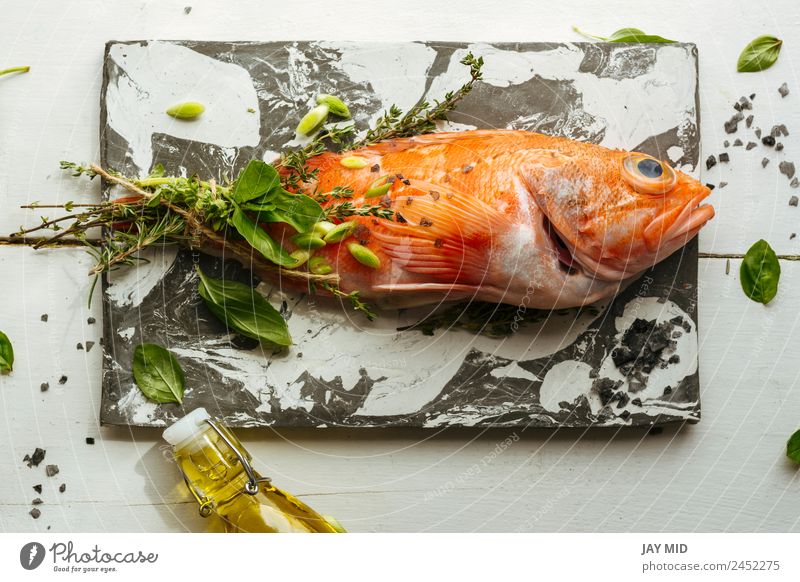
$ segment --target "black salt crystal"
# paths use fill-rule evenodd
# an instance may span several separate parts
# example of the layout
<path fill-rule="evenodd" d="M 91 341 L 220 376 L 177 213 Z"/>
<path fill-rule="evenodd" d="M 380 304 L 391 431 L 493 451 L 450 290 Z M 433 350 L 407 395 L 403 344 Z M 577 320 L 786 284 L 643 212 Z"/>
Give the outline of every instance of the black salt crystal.
<path fill-rule="evenodd" d="M 733 145 L 736 147 L 742 146 L 743 144 L 742 140 L 738 138 L 734 141 Z"/>
<path fill-rule="evenodd" d="M 636 406 L 643 406 L 642 401 L 641 399 L 637 397 L 631 400 L 631 403 Z"/>
<path fill-rule="evenodd" d="M 796 237 L 796 233 L 791 233 L 789 239 L 792 240 Z"/>
<path fill-rule="evenodd" d="M 762 168 L 765 168 L 769 163 L 769 159 L 765 157 L 766 158 L 763 158 L 761 162 Z"/>
<path fill-rule="evenodd" d="M 722 163 L 726 163 L 730 161 L 730 158 L 728 152 L 724 152 L 719 154 L 719 161 Z"/>
<path fill-rule="evenodd" d="M 800 201 L 797 196 L 792 195 L 789 201 L 789 205 L 795 207 L 797 207 Z"/>
<path fill-rule="evenodd" d="M 86 437 L 85 441 L 87 445 L 94 445 L 95 443 L 95 439 L 92 437 Z"/>
<path fill-rule="evenodd" d="M 42 314 L 40 318 L 42 322 L 47 322 L 49 317 L 48 314 L 44 313 L 46 314 Z"/>
<path fill-rule="evenodd" d="M 745 147 L 745 149 L 749 151 L 749 150 L 753 149 L 758 146 L 757 145 L 755 142 L 749 141 Z"/>
<path fill-rule="evenodd" d="M 59 492 L 64 493 L 66 489 L 66 485 L 67 484 L 63 483 L 59 486 Z"/>
<path fill-rule="evenodd" d="M 724 125 L 725 132 L 729 134 L 735 133 L 738 129 L 738 123 L 745 118 L 744 117 L 740 110 L 732 116 L 730 120 L 726 121 Z"/>
<path fill-rule="evenodd" d="M 608 378 L 600 378 L 602 379 L 595 380 L 593 384 L 592 389 L 598 393 L 602 405 L 605 406 L 614 400 L 615 394 L 615 390 L 618 385 L 616 382 Z"/>
<path fill-rule="evenodd" d="M 766 146 L 771 147 L 775 145 L 776 141 L 774 137 L 770 135 L 769 135 L 762 137 L 762 144 Z"/>
<path fill-rule="evenodd" d="M 706 183 L 706 187 L 710 189 L 710 190 L 714 190 L 715 189 L 715 185 L 714 184 Z"/>
<path fill-rule="evenodd" d="M 49 388 L 49 383 L 45 382 L 40 385 L 40 391 L 43 392 L 47 391 Z"/>
<path fill-rule="evenodd" d="M 754 119 L 754 116 L 751 114 L 752 115 L 748 115 L 745 121 L 747 129 L 748 128 L 750 128 Z"/>
<path fill-rule="evenodd" d="M 46 465 L 45 470 L 45 472 L 48 477 L 52 477 L 59 473 L 59 469 L 58 465 L 53 464 L 51 465 Z"/>
<path fill-rule="evenodd" d="M 784 160 L 779 163 L 779 169 L 780 173 L 784 174 L 788 179 L 792 179 L 794 177 L 796 169 L 794 163 Z"/>
<path fill-rule="evenodd" d="M 26 462 L 28 467 L 38 466 L 44 459 L 46 455 L 46 450 L 36 447 L 34 451 L 31 455 L 25 455 L 23 462 Z"/>
<path fill-rule="evenodd" d="M 96 321 L 97 320 L 93 317 L 89 317 L 87 320 L 87 323 L 90 324 L 90 325 L 95 323 Z"/>
<path fill-rule="evenodd" d="M 42 493 L 42 485 L 40 484 L 38 484 L 33 486 L 34 491 L 35 491 L 40 494 Z"/>
<path fill-rule="evenodd" d="M 62 385 L 64 384 L 68 381 L 68 377 L 66 375 L 62 375 L 59 379 L 58 383 Z"/>
<path fill-rule="evenodd" d="M 34 507 L 34 508 L 30 510 L 29 514 L 34 518 L 32 519 L 37 519 L 41 516 L 41 512 L 38 508 Z"/>
<path fill-rule="evenodd" d="M 717 160 L 716 160 L 715 156 L 711 155 L 707 158 L 706 162 L 706 166 L 707 170 L 709 170 L 717 164 Z"/>
<path fill-rule="evenodd" d="M 627 410 L 624 410 L 619 416 L 624 419 L 626 420 L 630 417 L 631 413 Z"/>
<path fill-rule="evenodd" d="M 796 176 L 791 180 L 790 185 L 790 187 L 795 188 L 797 188 L 800 184 L 800 179 Z"/>
<path fill-rule="evenodd" d="M 84 350 L 82 343 L 78 342 L 76 348 L 78 351 Z"/>
<path fill-rule="evenodd" d="M 760 138 L 762 133 L 762 130 L 759 128 L 755 128 L 754 133 L 757 138 Z"/>
<path fill-rule="evenodd" d="M 723 144 L 725 148 L 727 148 L 731 145 L 730 144 L 729 140 L 724 140 Z"/>
<path fill-rule="evenodd" d="M 784 145 L 780 142 L 778 142 L 777 144 L 776 142 L 775 149 L 777 151 L 781 151 L 784 149 Z"/>
<path fill-rule="evenodd" d="M 43 504 L 43 500 L 42 499 L 37 497 L 38 498 L 34 498 L 31 502 L 32 505 L 39 505 Z"/>
<path fill-rule="evenodd" d="M 788 85 L 785 81 L 778 89 L 778 91 L 782 98 L 785 98 L 789 93 Z"/>
<path fill-rule="evenodd" d="M 92 348 L 95 344 L 95 342 L 91 341 L 87 341 L 86 344 L 86 352 L 88 353 Z"/>
<path fill-rule="evenodd" d="M 723 181 L 721 183 L 720 181 L 719 187 L 720 189 L 725 187 L 729 184 L 727 182 Z"/>

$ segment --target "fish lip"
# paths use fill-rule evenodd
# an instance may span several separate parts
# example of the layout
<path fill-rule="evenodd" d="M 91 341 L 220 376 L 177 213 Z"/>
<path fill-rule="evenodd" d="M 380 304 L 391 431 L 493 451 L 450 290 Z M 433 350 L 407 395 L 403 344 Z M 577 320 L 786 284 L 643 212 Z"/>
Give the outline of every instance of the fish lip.
<path fill-rule="evenodd" d="M 689 240 L 698 233 L 701 228 L 710 220 L 715 216 L 715 209 L 709 204 L 703 204 L 702 201 L 710 195 L 710 191 L 692 198 L 675 221 L 665 233 L 665 237 L 668 242 L 675 242 L 681 239 Z"/>
<path fill-rule="evenodd" d="M 643 235 L 645 244 L 648 250 L 653 253 L 658 253 L 661 248 L 675 242 L 684 237 L 686 242 L 692 237 L 685 238 L 690 231 L 693 237 L 715 214 L 714 208 L 709 204 L 702 204 L 703 200 L 707 198 L 711 193 L 710 189 L 692 198 L 681 208 L 676 211 L 667 212 L 655 218 L 645 229 Z M 663 223 L 671 217 L 675 216 L 668 228 L 663 228 Z"/>

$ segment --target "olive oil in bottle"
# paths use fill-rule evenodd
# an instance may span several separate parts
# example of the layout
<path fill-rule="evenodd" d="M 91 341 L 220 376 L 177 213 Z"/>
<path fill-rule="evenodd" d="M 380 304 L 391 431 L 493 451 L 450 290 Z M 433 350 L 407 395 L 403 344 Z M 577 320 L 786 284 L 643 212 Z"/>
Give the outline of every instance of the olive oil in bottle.
<path fill-rule="evenodd" d="M 173 446 L 173 453 L 188 488 L 200 505 L 200 514 L 204 517 L 214 517 L 213 531 L 234 533 L 243 532 L 285 532 L 334 533 L 344 531 L 334 519 L 322 516 L 296 498 L 273 486 L 268 479 L 261 477 L 250 465 L 251 457 L 239 441 L 227 428 L 211 420 L 205 408 L 197 408 L 165 430 L 162 437 Z"/>

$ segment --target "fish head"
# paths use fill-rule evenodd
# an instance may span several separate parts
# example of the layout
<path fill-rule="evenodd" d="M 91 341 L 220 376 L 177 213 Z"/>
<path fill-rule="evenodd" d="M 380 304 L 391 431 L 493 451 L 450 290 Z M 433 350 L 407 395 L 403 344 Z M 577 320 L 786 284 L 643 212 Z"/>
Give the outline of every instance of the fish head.
<path fill-rule="evenodd" d="M 561 261 L 572 267 L 580 267 L 587 275 L 607 280 L 622 280 L 640 273 L 684 246 L 714 215 L 713 207 L 702 203 L 712 190 L 694 178 L 647 154 L 633 152 L 604 150 L 604 155 L 590 156 L 567 156 L 559 166 L 544 169 L 529 183 L 538 205 L 544 214 L 544 226 L 548 231 Z"/>

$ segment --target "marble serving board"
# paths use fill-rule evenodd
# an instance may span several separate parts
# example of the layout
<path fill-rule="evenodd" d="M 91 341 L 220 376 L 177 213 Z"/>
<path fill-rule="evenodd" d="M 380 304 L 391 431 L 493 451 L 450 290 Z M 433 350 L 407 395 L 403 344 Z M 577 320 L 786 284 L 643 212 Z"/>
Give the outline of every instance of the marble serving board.
<path fill-rule="evenodd" d="M 253 279 L 239 264 L 167 247 L 146 254 L 149 261 L 115 272 L 104 280 L 104 366 L 101 417 L 102 423 L 161 427 L 200 405 L 231 426 L 362 427 L 532 426 L 539 427 L 623 426 L 698 420 L 700 413 L 696 320 L 697 246 L 695 241 L 645 274 L 612 301 L 583 310 L 543 314 L 509 337 L 490 337 L 454 327 L 423 334 L 418 327 L 397 331 L 430 315 L 426 309 L 385 312 L 373 323 L 336 301 L 305 295 L 291 295 Z M 485 59 L 484 78 L 440 129 L 509 128 L 533 130 L 651 154 L 693 173 L 699 158 L 697 52 L 692 44 L 519 43 L 203 42 L 108 42 L 105 58 L 101 121 L 102 163 L 130 175 L 144 175 L 159 162 L 170 172 L 221 179 L 235 175 L 251 158 L 273 161 L 281 149 L 298 145 L 293 129 L 319 92 L 338 94 L 347 102 L 361 131 L 393 103 L 407 110 L 420 100 L 440 98 L 466 81 L 468 71 L 458 62 L 469 50 Z M 253 283 L 286 316 L 295 345 L 277 354 L 253 341 L 231 333 L 211 315 L 197 295 L 194 263 L 212 275 Z M 132 350 L 143 341 L 167 346 L 181 362 L 188 386 L 182 406 L 148 402 L 132 381 Z M 200 101 L 208 107 L 201 119 L 187 124 L 164 115 L 169 105 L 188 100 Z"/>

